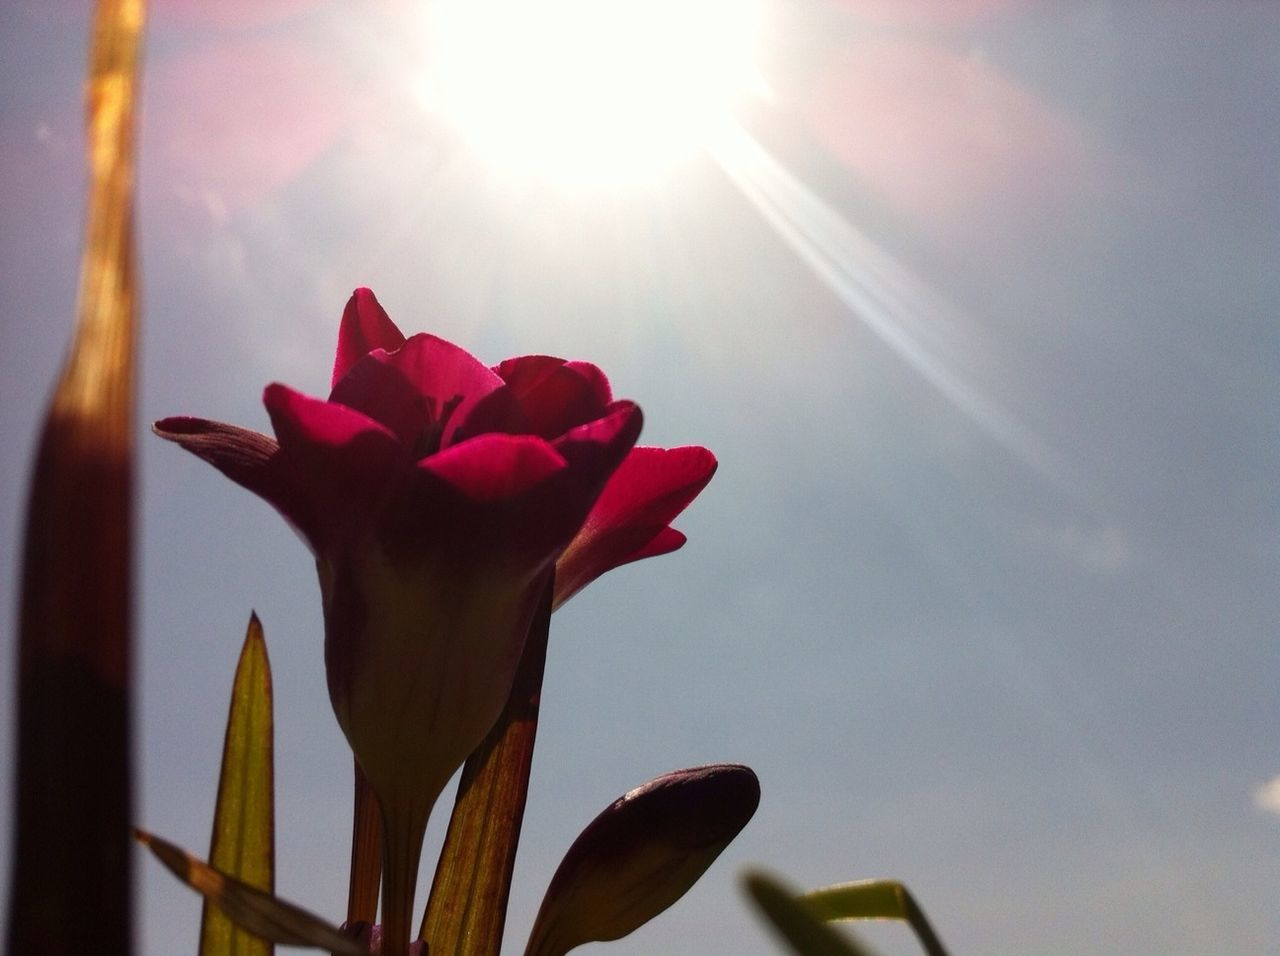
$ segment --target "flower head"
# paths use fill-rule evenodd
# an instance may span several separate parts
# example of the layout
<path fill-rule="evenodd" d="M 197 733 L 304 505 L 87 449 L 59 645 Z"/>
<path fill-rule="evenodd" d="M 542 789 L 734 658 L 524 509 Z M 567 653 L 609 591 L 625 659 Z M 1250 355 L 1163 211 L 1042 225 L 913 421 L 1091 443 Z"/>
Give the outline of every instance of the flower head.
<path fill-rule="evenodd" d="M 200 418 L 169 418 L 156 423 L 156 433 L 187 448 L 272 504 L 299 531 L 315 555 L 324 605 L 326 671 L 334 712 L 383 808 L 389 849 L 410 843 L 414 874 L 426 816 L 447 780 L 488 731 L 506 701 L 533 612 L 553 568 L 634 444 L 642 423 L 637 405 L 612 399 L 607 378 L 593 364 L 529 355 L 489 368 L 464 351 L 434 335 L 402 336 L 368 289 L 355 292 L 343 315 L 329 400 L 316 399 L 276 383 L 265 388 L 264 401 L 276 438 Z"/>

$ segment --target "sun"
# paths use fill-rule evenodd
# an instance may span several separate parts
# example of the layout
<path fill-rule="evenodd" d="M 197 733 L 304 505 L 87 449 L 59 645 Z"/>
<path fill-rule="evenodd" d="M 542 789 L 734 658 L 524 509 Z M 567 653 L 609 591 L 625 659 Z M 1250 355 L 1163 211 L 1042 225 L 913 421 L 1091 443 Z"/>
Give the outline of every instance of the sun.
<path fill-rule="evenodd" d="M 763 90 L 754 64 L 761 35 L 761 0 L 458 0 L 435 0 L 426 16 L 427 54 L 419 91 L 422 104 L 454 126 L 483 161 L 506 176 L 537 179 L 570 189 L 617 186 L 652 179 L 699 152 L 745 97 Z"/>

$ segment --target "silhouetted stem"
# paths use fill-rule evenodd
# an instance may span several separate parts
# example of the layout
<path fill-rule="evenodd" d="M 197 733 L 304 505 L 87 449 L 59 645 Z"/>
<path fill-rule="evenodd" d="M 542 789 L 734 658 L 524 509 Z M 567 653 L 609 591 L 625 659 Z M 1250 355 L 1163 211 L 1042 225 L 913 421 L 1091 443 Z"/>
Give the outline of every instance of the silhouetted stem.
<path fill-rule="evenodd" d="M 375 795 L 358 763 L 354 761 L 354 796 L 352 846 L 347 919 L 350 923 L 358 922 L 375 923 L 382 867 L 383 830 L 381 813 Z"/>
<path fill-rule="evenodd" d="M 382 956 L 408 956 L 413 903 L 420 857 L 425 828 L 425 815 L 408 808 L 400 808 L 393 805 L 383 808 L 384 840 L 383 861 Z"/>
<path fill-rule="evenodd" d="M 513 869 L 528 790 L 546 656 L 554 582 L 550 580 L 532 625 L 508 702 L 493 730 L 464 766 L 457 799 L 437 868 L 419 937 L 429 943 L 432 956 L 448 954 L 496 954 L 500 950 Z"/>

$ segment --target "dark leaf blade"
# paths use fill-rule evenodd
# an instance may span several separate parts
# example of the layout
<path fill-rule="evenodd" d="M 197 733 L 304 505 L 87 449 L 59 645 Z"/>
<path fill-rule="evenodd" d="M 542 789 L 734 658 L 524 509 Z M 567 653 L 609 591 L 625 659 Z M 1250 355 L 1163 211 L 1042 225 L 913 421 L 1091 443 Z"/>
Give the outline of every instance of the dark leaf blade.
<path fill-rule="evenodd" d="M 126 954 L 133 948 L 129 833 L 132 762 L 130 723 L 133 452 L 136 320 L 133 239 L 133 197 L 135 108 L 145 4 L 140 0 L 101 0 L 96 9 L 88 81 L 89 201 L 80 276 L 76 330 L 44 423 L 28 504 L 20 618 L 16 811 L 7 952 L 65 954 L 79 953 Z"/>
<path fill-rule="evenodd" d="M 367 956 L 367 948 L 313 914 L 222 873 L 173 844 L 137 829 L 135 835 L 174 875 L 222 909 L 240 928 L 277 944 L 323 949 L 339 956 Z"/>
<path fill-rule="evenodd" d="M 261 624 L 255 613 L 250 620 L 236 671 L 228 717 L 209 860 L 211 867 L 269 894 L 274 891 L 273 699 L 270 666 Z M 270 941 L 245 933 L 218 907 L 206 900 L 202 915 L 199 955 L 209 956 L 269 956 L 274 951 Z"/>

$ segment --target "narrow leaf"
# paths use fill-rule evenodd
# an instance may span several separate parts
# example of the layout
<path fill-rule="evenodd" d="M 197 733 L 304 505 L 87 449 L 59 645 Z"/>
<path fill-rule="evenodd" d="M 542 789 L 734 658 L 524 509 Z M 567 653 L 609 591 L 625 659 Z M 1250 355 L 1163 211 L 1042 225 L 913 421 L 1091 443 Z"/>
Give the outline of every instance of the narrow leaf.
<path fill-rule="evenodd" d="M 329 951 L 338 956 L 368 956 L 367 948 L 318 917 L 223 873 L 187 853 L 175 845 L 141 830 L 135 830 L 135 836 L 177 877 L 219 907 L 241 928 L 276 944 L 316 948 Z"/>
<path fill-rule="evenodd" d="M 6 952 L 58 956 L 83 953 L 126 954 L 133 948 L 129 832 L 132 761 L 130 725 L 133 452 L 136 330 L 133 237 L 134 132 L 144 0 L 100 0 L 96 7 L 87 88 L 89 195 L 74 336 L 48 411 L 40 441 L 27 510 L 18 653 L 18 725 L 15 818 Z"/>
<path fill-rule="evenodd" d="M 748 873 L 743 880 L 744 887 L 773 930 L 801 956 L 871 956 L 868 950 L 846 938 L 821 920 L 788 888 L 767 873 Z"/>
<path fill-rule="evenodd" d="M 273 710 L 271 673 L 263 631 L 255 613 L 251 617 L 235 676 L 226 730 L 209 860 L 212 867 L 254 888 L 270 893 L 274 892 Z M 206 900 L 203 908 L 199 956 L 269 956 L 274 951 L 270 942 L 241 930 L 223 911 Z"/>
<path fill-rule="evenodd" d="M 438 863 L 419 937 L 428 942 L 433 956 L 448 954 L 493 954 L 500 950 L 515 858 L 528 791 L 548 639 L 553 582 L 548 582 L 543 601 L 532 625 L 507 706 L 487 738 L 465 764 L 459 784 L 458 795 Z"/>
<path fill-rule="evenodd" d="M 907 922 L 912 928 L 925 952 L 931 956 L 946 956 L 946 950 L 914 898 L 901 882 L 890 880 L 871 880 L 829 886 L 809 892 L 802 897 L 802 903 L 818 918 L 829 921 L 867 919 L 893 919 Z"/>

